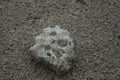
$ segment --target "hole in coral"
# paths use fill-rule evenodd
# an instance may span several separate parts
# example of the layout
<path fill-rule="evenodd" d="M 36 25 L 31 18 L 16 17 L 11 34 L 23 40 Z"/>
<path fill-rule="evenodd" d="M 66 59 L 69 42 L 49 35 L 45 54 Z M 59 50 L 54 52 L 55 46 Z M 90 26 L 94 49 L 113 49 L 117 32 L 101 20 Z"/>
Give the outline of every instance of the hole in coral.
<path fill-rule="evenodd" d="M 67 44 L 72 45 L 71 41 Z"/>
<path fill-rule="evenodd" d="M 60 51 L 62 52 L 60 53 L 65 54 L 65 51 L 63 50 Z"/>
<path fill-rule="evenodd" d="M 52 55 L 48 52 L 47 51 L 47 56 L 51 57 L 50 56 Z"/>
<path fill-rule="evenodd" d="M 45 50 L 47 50 L 51 49 L 51 46 L 50 45 L 46 45 L 44 46 Z"/>
<path fill-rule="evenodd" d="M 52 31 L 50 35 L 56 36 L 54 35 L 58 34 L 54 31 L 53 33 Z"/>
<path fill-rule="evenodd" d="M 60 50 L 54 49 L 52 50 L 56 57 L 59 58 L 63 55 L 61 53 Z"/>
<path fill-rule="evenodd" d="M 67 46 L 67 44 L 68 40 L 58 40 L 57 42 L 60 46 L 65 47 L 63 46 Z"/>
<path fill-rule="evenodd" d="M 56 42 L 57 41 L 53 40 L 51 42 L 52 44 Z"/>

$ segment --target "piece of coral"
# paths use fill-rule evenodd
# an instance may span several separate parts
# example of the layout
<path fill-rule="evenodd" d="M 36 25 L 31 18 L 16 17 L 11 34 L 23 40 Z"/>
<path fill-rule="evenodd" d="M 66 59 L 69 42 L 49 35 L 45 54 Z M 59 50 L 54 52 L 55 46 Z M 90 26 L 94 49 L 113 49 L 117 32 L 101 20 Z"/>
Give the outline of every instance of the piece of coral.
<path fill-rule="evenodd" d="M 67 30 L 63 29 L 62 29 L 58 26 L 57 26 L 54 28 L 49 27 L 44 29 L 43 28 L 43 33 L 39 35 L 35 38 L 36 42 L 36 44 L 32 47 L 29 49 L 35 51 L 35 53 L 34 53 L 37 59 L 42 59 L 46 62 L 52 65 L 53 68 L 55 68 L 55 70 L 58 69 L 63 71 L 65 70 L 69 70 L 71 67 L 71 61 L 72 61 L 74 57 L 74 53 L 73 48 L 74 46 L 72 37 L 71 37 L 69 32 Z"/>

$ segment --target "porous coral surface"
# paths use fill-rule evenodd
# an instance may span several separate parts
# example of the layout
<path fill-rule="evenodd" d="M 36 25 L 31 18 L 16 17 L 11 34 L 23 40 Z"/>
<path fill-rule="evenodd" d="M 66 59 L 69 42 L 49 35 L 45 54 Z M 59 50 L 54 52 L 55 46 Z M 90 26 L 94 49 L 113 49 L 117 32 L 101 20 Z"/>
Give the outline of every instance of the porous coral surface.
<path fill-rule="evenodd" d="M 62 29 L 58 26 L 57 26 L 54 28 L 49 27 L 44 29 L 43 28 L 43 33 L 39 35 L 35 38 L 36 42 L 36 44 L 32 47 L 29 49 L 34 51 L 37 53 L 34 53 L 38 59 L 42 59 L 41 58 L 46 62 L 50 64 L 55 68 L 61 70 L 66 70 L 70 69 L 71 65 L 71 62 L 74 56 L 74 52 L 73 49 L 74 45 L 72 40 L 73 40 L 68 31 L 64 29 Z"/>

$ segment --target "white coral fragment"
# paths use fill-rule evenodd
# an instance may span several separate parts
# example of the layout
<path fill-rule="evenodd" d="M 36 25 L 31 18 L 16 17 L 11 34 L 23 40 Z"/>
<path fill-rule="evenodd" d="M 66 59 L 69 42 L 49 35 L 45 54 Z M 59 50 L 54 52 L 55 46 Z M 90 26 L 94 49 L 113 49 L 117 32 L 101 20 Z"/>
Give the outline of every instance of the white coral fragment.
<path fill-rule="evenodd" d="M 64 29 L 62 29 L 58 26 L 57 26 L 54 28 L 49 27 L 44 29 L 43 28 L 43 33 L 39 35 L 35 38 L 36 42 L 36 44 L 32 47 L 29 49 L 34 51 L 36 52 L 35 55 L 40 58 L 41 58 L 45 59 L 43 60 L 54 66 L 54 68 L 62 70 L 68 70 L 71 66 L 71 62 L 69 62 L 73 59 L 74 55 L 73 46 L 74 48 L 73 40 L 68 31 Z"/>

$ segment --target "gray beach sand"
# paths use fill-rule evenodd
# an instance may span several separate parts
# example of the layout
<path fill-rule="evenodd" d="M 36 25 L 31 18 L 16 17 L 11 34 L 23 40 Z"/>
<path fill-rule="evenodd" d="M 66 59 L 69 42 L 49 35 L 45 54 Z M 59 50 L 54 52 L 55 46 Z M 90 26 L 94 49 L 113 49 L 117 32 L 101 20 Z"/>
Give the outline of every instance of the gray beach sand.
<path fill-rule="evenodd" d="M 120 0 L 83 0 L 86 1 L 80 0 L 0 0 L 0 80 L 120 80 Z M 41 33 L 43 28 L 50 27 L 48 26 L 55 27 L 53 26 L 58 25 L 65 29 L 67 29 L 72 35 L 74 39 L 75 46 L 74 48 L 76 56 L 76 59 L 73 65 L 73 70 L 66 74 L 61 77 L 58 76 L 51 70 L 44 65 L 40 63 L 36 63 L 31 57 L 29 49 L 29 48 L 35 44 L 34 38 Z"/>

